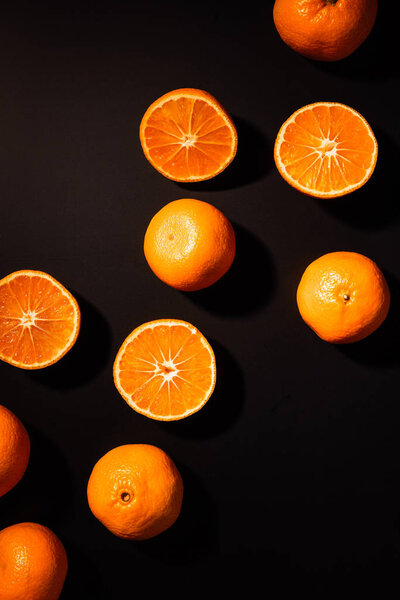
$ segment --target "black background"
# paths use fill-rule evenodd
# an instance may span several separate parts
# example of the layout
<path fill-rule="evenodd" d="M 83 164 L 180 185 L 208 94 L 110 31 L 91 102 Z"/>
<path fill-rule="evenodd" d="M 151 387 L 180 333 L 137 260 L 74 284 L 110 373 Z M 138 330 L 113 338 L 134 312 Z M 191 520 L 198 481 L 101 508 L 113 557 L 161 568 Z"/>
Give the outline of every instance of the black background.
<path fill-rule="evenodd" d="M 31 463 L 21 483 L 0 500 L 0 528 L 22 521 L 36 521 L 51 527 L 64 542 L 69 558 L 69 571 L 61 599 L 108 599 L 171 593 L 175 596 L 256 590 L 279 597 L 288 592 L 362 592 L 398 584 L 400 496 L 400 415 L 398 382 L 400 356 L 399 217 L 399 94 L 398 36 L 388 2 L 380 2 L 378 21 L 367 42 L 347 60 L 331 64 L 312 62 L 291 51 L 278 37 L 272 19 L 272 2 L 237 5 L 218 2 L 3 2 L 0 23 L 0 278 L 23 267 L 50 272 L 76 295 L 82 310 L 82 332 L 74 349 L 56 365 L 42 371 L 28 372 L 0 363 L 2 402 L 25 422 L 32 441 Z M 178 423 L 159 423 L 133 412 L 114 389 L 111 367 L 118 348 L 130 331 L 142 322 L 163 317 L 180 318 L 194 323 L 214 346 L 219 376 L 215 393 L 202 411 Z M 364 188 L 340 200 L 316 201 L 292 189 L 279 175 L 273 161 L 273 142 L 282 123 L 296 108 L 320 100 L 344 102 L 362 113 L 376 133 L 380 151 L 375 174 Z M 145 542 L 125 542 L 113 536 L 89 512 L 85 489 L 93 464 L 113 446 L 135 442 L 155 444 L 168 452 L 180 469 L 186 486 L 182 513 L 175 525 L 161 536 Z M 139 122 L 148 105 L 162 94 L 177 87 L 197 87 L 209 91 L 223 103 L 238 125 L 239 147 L 237 158 L 223 174 L 202 184 L 180 185 L 161 176 L 145 159 L 138 138 Z M 324 343 L 301 321 L 294 297 L 302 272 L 312 259 L 334 250 L 358 251 L 375 260 L 385 273 L 393 296 L 390 314 L 384 325 L 367 340 L 344 348 Z M 233 221 L 237 237 L 237 259 L 227 276 L 206 291 L 185 294 L 167 287 L 152 274 L 142 254 L 143 237 L 150 218 L 168 201 L 189 196 L 215 204 Z"/>

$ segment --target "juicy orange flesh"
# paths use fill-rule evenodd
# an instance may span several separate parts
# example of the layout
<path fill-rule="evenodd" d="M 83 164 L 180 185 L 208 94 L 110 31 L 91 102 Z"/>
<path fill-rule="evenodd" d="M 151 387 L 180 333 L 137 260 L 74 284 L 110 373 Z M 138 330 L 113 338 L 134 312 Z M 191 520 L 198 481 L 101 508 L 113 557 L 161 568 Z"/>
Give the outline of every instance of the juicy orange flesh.
<path fill-rule="evenodd" d="M 152 161 L 169 174 L 179 177 L 202 177 L 214 172 L 229 160 L 232 152 L 232 134 L 231 130 L 223 118 L 212 105 L 203 100 L 190 97 L 181 97 L 176 99 L 171 99 L 154 109 L 147 121 L 144 134 L 149 155 Z"/>
<path fill-rule="evenodd" d="M 305 187 L 325 192 L 347 188 L 362 181 L 372 166 L 375 147 L 368 130 L 362 119 L 350 111 L 338 106 L 320 106 L 311 108 L 298 114 L 293 121 L 289 123 L 284 133 L 284 139 L 280 147 L 280 157 L 289 176 Z"/>
<path fill-rule="evenodd" d="M 21 275 L 14 278 L 0 287 L 0 353 L 16 362 L 27 365 L 51 361 L 67 345 L 73 333 L 75 316 L 73 307 L 67 297 L 48 279 L 38 276 Z"/>
<path fill-rule="evenodd" d="M 210 352 L 201 341 L 200 335 L 181 325 L 159 326 L 143 330 L 127 344 L 119 365 L 119 380 L 122 387 L 138 409 L 160 416 L 179 415 L 195 409 L 202 403 L 212 383 L 212 376 Z"/>

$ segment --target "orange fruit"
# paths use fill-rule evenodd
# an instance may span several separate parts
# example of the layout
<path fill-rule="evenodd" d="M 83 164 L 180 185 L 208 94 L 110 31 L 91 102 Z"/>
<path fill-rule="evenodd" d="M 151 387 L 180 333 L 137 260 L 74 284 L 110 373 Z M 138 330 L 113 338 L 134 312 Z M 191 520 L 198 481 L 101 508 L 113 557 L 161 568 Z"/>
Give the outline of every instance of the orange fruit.
<path fill-rule="evenodd" d="M 30 453 L 30 441 L 29 436 L 24 426 L 20 420 L 15 414 L 5 407 L 0 404 L 0 497 L 7 493 L 20 481 L 26 470 L 29 461 Z"/>
<path fill-rule="evenodd" d="M 230 222 L 221 211 L 207 202 L 191 199 L 181 199 L 169 203 L 154 215 L 146 231 L 144 242 L 144 251 L 147 262 L 154 273 L 163 281 L 173 287 L 182 291 L 196 291 L 212 285 L 226 273 L 234 260 L 236 248 L 234 231 Z"/>
<path fill-rule="evenodd" d="M 57 536 L 48 528 L 39 524 L 27 522 L 10 526 L 0 531 L 0 600 L 57 600 L 60 596 L 66 576 L 68 567 L 66 553 L 63 545 Z"/>
<path fill-rule="evenodd" d="M 25 369 L 38 369 L 46 367 L 56 362 L 69 351 L 77 339 L 80 327 L 80 312 L 78 304 L 70 292 L 60 283 L 47 273 L 31 270 L 22 270 L 13 273 L 0 280 L 0 359 L 12 365 Z"/>
<path fill-rule="evenodd" d="M 161 449 L 152 445 L 142 444 L 129 444 L 114 448 L 107 453 L 95 464 L 88 482 L 87 492 L 89 507 L 96 518 L 116 536 L 132 540 L 145 540 L 158 535 L 173 525 L 180 513 L 183 495 L 183 484 L 179 471 L 170 457 Z"/>
<path fill-rule="evenodd" d="M 184 321 L 172 319 L 160 319 L 143 324 L 135 329 L 126 339 L 119 350 L 114 363 L 113 371 L 115 385 L 122 396 L 134 410 L 152 419 L 167 421 L 182 419 L 194 413 L 203 407 L 213 392 L 216 380 L 216 366 L 214 353 L 209 343 L 196 327 Z"/>
<path fill-rule="evenodd" d="M 390 292 L 383 274 L 374 261 L 361 254 L 353 252 L 333 252 L 324 255 L 312 262 L 304 272 L 297 290 L 297 303 L 302 318 L 316 333 L 320 338 L 333 343 L 350 343 L 358 341 L 373 333 L 384 321 L 388 313 L 390 302 Z"/>
<path fill-rule="evenodd" d="M 274 155 L 276 165 L 283 178 L 291 185 L 305 194 L 322 198 L 333 198 L 348 194 L 364 185 L 371 176 L 375 168 L 378 151 L 377 143 L 371 128 L 365 119 L 353 109 L 343 104 L 330 102 L 318 102 L 306 106 L 298 110 L 287 119 L 280 129 L 275 142 Z"/>
<path fill-rule="evenodd" d="M 273 17 L 276 28 L 283 41 L 295 51 L 312 59 L 324 61 L 335 61 L 343 59 L 351 54 L 363 43 L 370 33 L 374 25 L 377 13 L 377 0 L 275 0 L 273 12 Z"/>
<path fill-rule="evenodd" d="M 168 92 L 151 104 L 144 114 L 140 126 L 140 140 L 145 156 L 155 169 L 167 178 L 181 182 L 193 182 L 207 180 L 222 172 L 232 162 L 237 150 L 237 132 L 233 121 L 221 104 L 210 94 L 202 90 L 191 88 L 183 88 Z"/>

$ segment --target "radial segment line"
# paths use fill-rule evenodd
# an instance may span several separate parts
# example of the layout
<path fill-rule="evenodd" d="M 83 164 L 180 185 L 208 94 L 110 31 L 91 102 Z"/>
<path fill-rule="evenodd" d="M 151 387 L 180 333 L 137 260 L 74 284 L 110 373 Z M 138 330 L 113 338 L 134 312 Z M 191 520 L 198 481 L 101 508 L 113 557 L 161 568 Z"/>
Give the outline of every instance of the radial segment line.
<path fill-rule="evenodd" d="M 213 132 L 217 131 L 222 128 L 227 127 L 226 124 L 223 124 L 211 130 L 206 133 L 202 134 L 201 135 L 197 134 L 197 137 L 200 138 L 210 134 L 211 133 L 215 133 Z"/>
<path fill-rule="evenodd" d="M 328 136 L 326 136 L 322 129 L 320 122 L 315 114 L 313 110 L 311 111 L 315 121 L 320 131 L 320 132 L 324 139 L 329 139 L 330 127 L 330 123 L 329 126 L 329 131 Z"/>
<path fill-rule="evenodd" d="M 32 326 L 46 334 L 49 337 L 63 344 L 64 344 L 65 340 L 63 340 L 57 336 L 53 333 L 51 333 L 40 327 L 34 323 L 33 322 Z"/>
<path fill-rule="evenodd" d="M 188 337 L 185 340 L 172 359 L 172 362 L 175 364 L 181 364 L 175 362 L 189 341 L 192 337 L 193 333 L 189 331 Z"/>
<path fill-rule="evenodd" d="M 34 358 L 34 362 L 37 363 L 36 347 L 34 342 L 30 326 L 28 329 L 30 338 L 31 340 L 33 352 Z"/>
<path fill-rule="evenodd" d="M 210 120 L 215 119 L 216 115 L 213 115 L 211 116 L 202 122 L 196 130 L 196 131 L 193 132 L 193 135 L 198 135 L 198 133 Z"/>
<path fill-rule="evenodd" d="M 19 307 L 23 315 L 25 312 L 21 305 L 17 296 L 11 286 L 11 282 L 8 282 L 8 286 Z"/>
<path fill-rule="evenodd" d="M 23 329 L 22 327 L 19 335 L 18 338 L 14 344 L 14 350 L 12 355 L 15 359 L 16 354 L 18 350 L 19 344 L 21 340 L 21 338 L 23 334 Z"/>
<path fill-rule="evenodd" d="M 204 388 L 202 388 L 191 381 L 183 377 L 178 373 L 175 377 L 180 379 L 185 383 L 199 390 L 203 393 L 204 393 Z"/>
<path fill-rule="evenodd" d="M 179 362 L 174 362 L 175 367 L 177 367 L 179 365 L 183 364 L 188 361 L 195 357 L 199 354 L 201 350 L 199 350 L 193 354 L 189 357 Z M 180 368 L 179 370 L 181 370 Z"/>
<path fill-rule="evenodd" d="M 166 165 L 177 156 L 177 155 L 183 148 L 183 144 L 181 144 L 177 151 L 162 164 L 161 168 L 164 168 L 165 166 Z"/>
<path fill-rule="evenodd" d="M 333 158 L 335 159 L 340 172 L 342 172 L 341 173 L 346 184 L 349 186 L 350 184 L 347 179 L 345 175 L 345 173 L 336 156 Z"/>
<path fill-rule="evenodd" d="M 297 179 L 297 181 L 301 181 L 300 180 L 307 172 L 308 171 L 313 167 L 318 160 L 321 160 L 320 157 L 317 157 L 300 175 Z"/>
<path fill-rule="evenodd" d="M 195 98 L 194 100 L 193 98 L 192 103 L 190 114 L 188 125 L 188 134 L 191 135 L 192 129 L 193 116 L 194 112 Z"/>
<path fill-rule="evenodd" d="M 149 125 L 148 123 L 147 127 L 150 128 L 150 127 L 166 135 L 168 135 L 177 139 L 180 140 L 180 137 L 177 135 L 173 133 L 167 131 L 157 126 Z"/>
<path fill-rule="evenodd" d="M 12 327 L 6 331 L 4 332 L 0 335 L 0 339 L 1 339 L 8 334 L 19 327 L 21 327 L 21 323 L 18 323 L 18 324 Z"/>
<path fill-rule="evenodd" d="M 213 161 L 214 163 L 219 164 L 218 161 L 213 158 L 205 152 L 197 145 L 196 146 L 195 145 L 196 149 L 197 150 L 206 156 L 208 159 Z"/>
<path fill-rule="evenodd" d="M 321 142 L 321 139 L 317 136 L 312 133 L 306 128 L 295 120 L 293 123 L 298 127 L 304 131 L 309 135 L 314 138 L 320 142 Z M 292 142 L 287 142 L 290 143 Z M 287 141 L 286 139 L 285 141 Z"/>

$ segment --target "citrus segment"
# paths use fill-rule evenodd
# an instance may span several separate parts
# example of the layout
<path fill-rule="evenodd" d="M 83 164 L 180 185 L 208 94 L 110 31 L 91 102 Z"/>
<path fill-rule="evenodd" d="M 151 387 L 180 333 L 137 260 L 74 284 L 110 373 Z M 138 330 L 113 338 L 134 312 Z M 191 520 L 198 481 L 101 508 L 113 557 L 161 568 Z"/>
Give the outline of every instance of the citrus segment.
<path fill-rule="evenodd" d="M 276 140 L 274 154 L 276 165 L 283 178 L 294 187 L 306 194 L 318 197 L 338 197 L 349 193 L 363 186 L 371 176 L 376 164 L 378 149 L 375 137 L 367 121 L 355 110 L 343 104 L 327 102 L 320 102 L 303 107 L 295 112 L 281 127 Z"/>
<path fill-rule="evenodd" d="M 31 369 L 37 369 L 45 367 L 59 360 L 74 344 L 78 336 L 80 325 L 80 311 L 76 300 L 66 288 L 52 277 L 46 273 L 30 270 L 22 270 L 11 274 L 0 280 L 0 359 L 20 368 Z"/>
<path fill-rule="evenodd" d="M 135 329 L 126 339 L 118 352 L 114 365 L 114 379 L 117 389 L 130 406 L 138 412 L 156 420 L 178 420 L 188 416 L 202 408 L 213 392 L 216 379 L 216 369 L 214 352 L 204 336 L 192 325 L 184 321 L 167 319 L 162 319 L 143 324 Z"/>
<path fill-rule="evenodd" d="M 237 148 L 237 132 L 232 119 L 218 101 L 210 94 L 201 90 L 190 88 L 182 88 L 167 93 L 153 103 L 144 114 L 140 127 L 140 139 L 145 156 L 154 167 L 167 178 L 177 181 L 186 182 L 210 179 L 224 170 L 234 158 Z"/>

